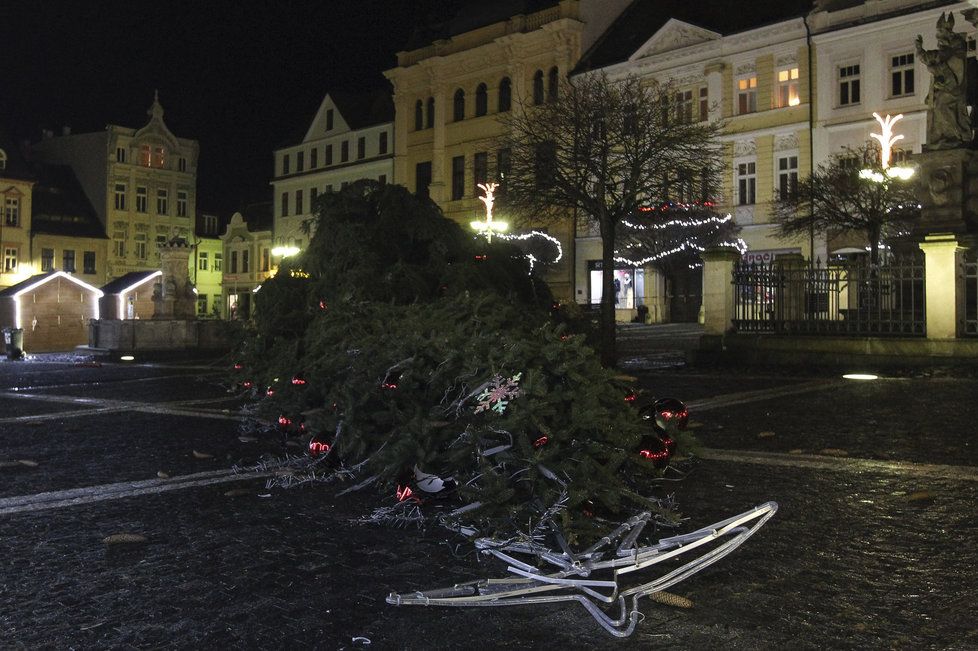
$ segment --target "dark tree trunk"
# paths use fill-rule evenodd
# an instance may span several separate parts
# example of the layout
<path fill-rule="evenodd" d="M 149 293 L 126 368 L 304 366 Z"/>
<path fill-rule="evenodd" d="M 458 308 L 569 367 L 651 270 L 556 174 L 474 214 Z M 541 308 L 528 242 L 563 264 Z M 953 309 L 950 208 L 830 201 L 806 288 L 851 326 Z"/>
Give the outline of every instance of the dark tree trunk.
<path fill-rule="evenodd" d="M 615 265 L 614 261 L 615 241 L 615 231 L 614 224 L 611 219 L 606 217 L 602 220 L 600 228 L 602 243 L 602 291 L 599 324 L 600 354 L 602 365 L 611 368 L 617 363 L 616 346 L 615 299 L 614 277 Z"/>

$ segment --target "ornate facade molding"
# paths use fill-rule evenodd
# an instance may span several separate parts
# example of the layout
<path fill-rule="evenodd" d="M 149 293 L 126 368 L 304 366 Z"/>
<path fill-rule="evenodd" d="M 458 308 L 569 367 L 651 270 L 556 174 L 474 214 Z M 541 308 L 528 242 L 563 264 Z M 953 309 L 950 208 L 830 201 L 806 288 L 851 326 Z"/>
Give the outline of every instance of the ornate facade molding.
<path fill-rule="evenodd" d="M 756 141 L 752 139 L 748 140 L 739 140 L 734 142 L 734 157 L 743 157 L 756 155 Z"/>
<path fill-rule="evenodd" d="M 799 144 L 797 134 L 793 133 L 781 134 L 775 136 L 774 143 L 774 151 L 780 151 L 795 150 L 799 148 Z"/>

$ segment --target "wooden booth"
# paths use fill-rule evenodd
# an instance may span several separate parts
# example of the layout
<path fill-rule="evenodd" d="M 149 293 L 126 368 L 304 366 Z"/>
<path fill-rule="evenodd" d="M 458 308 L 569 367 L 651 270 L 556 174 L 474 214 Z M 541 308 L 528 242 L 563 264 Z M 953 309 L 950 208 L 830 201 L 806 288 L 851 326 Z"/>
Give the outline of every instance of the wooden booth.
<path fill-rule="evenodd" d="M 44 352 L 67 351 L 88 343 L 88 330 L 90 319 L 99 319 L 99 300 L 103 294 L 99 289 L 63 271 L 55 271 L 34 276 L 0 291 L 0 328 L 21 328 L 24 332 L 24 350 L 28 352 Z"/>

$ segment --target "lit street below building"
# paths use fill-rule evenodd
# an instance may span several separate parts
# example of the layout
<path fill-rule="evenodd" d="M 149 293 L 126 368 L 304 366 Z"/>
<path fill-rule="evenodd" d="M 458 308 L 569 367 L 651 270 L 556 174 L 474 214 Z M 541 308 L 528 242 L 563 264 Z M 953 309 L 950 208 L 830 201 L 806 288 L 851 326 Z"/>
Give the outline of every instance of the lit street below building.
<path fill-rule="evenodd" d="M 838 374 L 811 370 L 802 378 L 768 370 L 656 367 L 670 344 L 650 344 L 666 329 L 649 328 L 639 384 L 657 396 L 675 396 L 689 402 L 693 430 L 705 448 L 687 481 L 665 482 L 663 493 L 674 493 L 684 519 L 680 531 L 691 531 L 772 499 L 781 505 L 774 518 L 732 555 L 670 590 L 693 601 L 688 611 L 641 600 L 643 619 L 630 639 L 612 640 L 579 605 L 473 609 L 396 607 L 385 604 L 386 596 L 506 573 L 499 562 L 478 560 L 470 543 L 439 530 L 393 529 L 355 523 L 385 500 L 369 490 L 340 497 L 336 486 L 320 484 L 287 489 L 265 487 L 273 465 L 254 471 L 257 462 L 303 451 L 283 446 L 278 437 L 242 431 L 238 398 L 227 395 L 218 366 L 205 363 L 79 365 L 66 356 L 0 364 L 0 554 L 4 575 L 0 601 L 0 647 L 250 647 L 369 648 L 458 648 L 479 644 L 496 648 L 879 648 L 970 647 L 978 645 L 969 591 L 978 581 L 974 555 L 978 537 L 972 509 L 978 495 L 978 449 L 968 415 L 978 381 L 970 377 L 906 375 L 869 382 L 842 381 Z M 118 533 L 143 536 L 143 542 L 114 545 L 103 540 Z"/>

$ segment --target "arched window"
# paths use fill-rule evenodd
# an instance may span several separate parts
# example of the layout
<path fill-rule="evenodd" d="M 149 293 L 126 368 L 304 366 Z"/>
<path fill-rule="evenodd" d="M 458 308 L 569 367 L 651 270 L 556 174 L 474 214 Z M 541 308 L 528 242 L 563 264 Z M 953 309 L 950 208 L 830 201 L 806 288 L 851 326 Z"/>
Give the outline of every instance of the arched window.
<path fill-rule="evenodd" d="M 453 121 L 460 121 L 464 119 L 465 115 L 465 92 L 461 89 L 457 89 L 454 94 L 453 103 Z"/>
<path fill-rule="evenodd" d="M 505 112 L 511 110 L 511 102 L 512 88 L 511 81 L 508 77 L 504 77 L 500 82 L 498 100 L 498 112 Z"/>
<path fill-rule="evenodd" d="M 424 122 L 423 121 L 423 104 L 420 99 L 416 101 L 415 110 L 415 130 L 419 130 L 423 129 Z"/>
<path fill-rule="evenodd" d="M 550 69 L 548 76 L 548 102 L 557 99 L 558 93 L 558 87 L 559 75 L 558 68 L 555 66 Z"/>
<path fill-rule="evenodd" d="M 429 97 L 427 101 L 427 128 L 433 128 L 435 123 L 435 101 L 433 97 Z"/>
<path fill-rule="evenodd" d="M 484 116 L 487 112 L 488 97 L 487 92 L 487 87 L 485 83 L 480 83 L 477 87 L 476 91 L 475 110 L 475 116 Z"/>
<path fill-rule="evenodd" d="M 533 101 L 534 105 L 539 105 L 544 103 L 544 82 L 542 70 L 537 70 L 534 75 L 533 80 Z"/>

